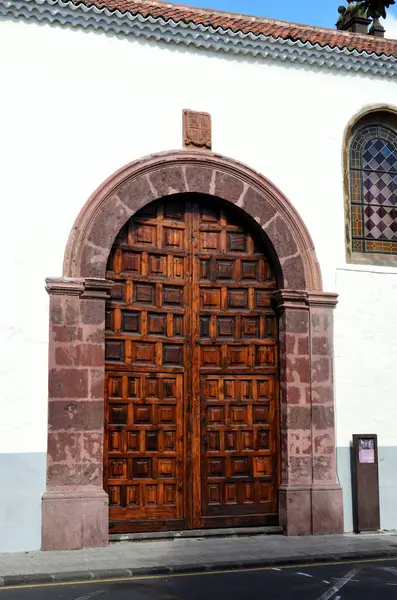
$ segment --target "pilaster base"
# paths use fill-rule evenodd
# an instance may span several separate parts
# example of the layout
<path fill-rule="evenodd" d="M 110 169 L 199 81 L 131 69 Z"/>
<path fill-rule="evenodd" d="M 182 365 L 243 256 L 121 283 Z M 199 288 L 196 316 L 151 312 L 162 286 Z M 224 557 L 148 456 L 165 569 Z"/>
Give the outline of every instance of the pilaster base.
<path fill-rule="evenodd" d="M 290 536 L 338 534 L 342 534 L 344 529 L 343 518 L 343 505 L 342 490 L 340 486 L 282 486 L 279 491 L 279 504 L 280 524 L 283 528 L 285 535 Z"/>
<path fill-rule="evenodd" d="M 279 510 L 280 524 L 283 528 L 284 534 L 288 536 L 311 535 L 311 486 L 282 486 L 279 491 Z"/>
<path fill-rule="evenodd" d="M 342 534 L 344 531 L 343 508 L 343 494 L 342 489 L 339 485 L 329 486 L 319 486 L 314 485 L 312 489 L 312 532 L 314 535 L 337 534 Z"/>
<path fill-rule="evenodd" d="M 108 546 L 108 495 L 102 490 L 93 490 L 51 491 L 44 493 L 42 500 L 42 550 L 69 550 L 94 547 Z"/>

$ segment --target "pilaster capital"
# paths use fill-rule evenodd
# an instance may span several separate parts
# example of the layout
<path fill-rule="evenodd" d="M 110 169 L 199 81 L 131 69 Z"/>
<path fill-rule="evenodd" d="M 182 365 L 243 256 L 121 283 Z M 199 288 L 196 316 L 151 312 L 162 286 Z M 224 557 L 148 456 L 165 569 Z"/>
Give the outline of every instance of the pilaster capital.
<path fill-rule="evenodd" d="M 49 295 L 76 296 L 80 296 L 84 289 L 84 278 L 65 278 L 46 278 L 46 290 Z"/>
<path fill-rule="evenodd" d="M 335 308 L 338 302 L 338 294 L 334 293 L 322 292 L 308 292 L 308 302 L 309 306 L 318 306 L 331 308 Z"/>
<path fill-rule="evenodd" d="M 83 299 L 91 299 L 104 300 L 109 297 L 109 292 L 114 283 L 106 279 L 98 278 L 63 278 L 46 278 L 46 290 L 49 295 L 72 296 L 77 296 Z"/>
<path fill-rule="evenodd" d="M 309 292 L 302 290 L 293 290 L 284 289 L 275 291 L 272 295 L 272 298 L 278 310 L 293 309 L 307 309 L 311 307 L 321 306 L 322 307 L 335 308 L 338 301 L 338 294 L 334 293 L 314 291 L 316 292 Z"/>
<path fill-rule="evenodd" d="M 278 310 L 293 309 L 307 309 L 307 292 L 302 290 L 295 291 L 295 290 L 282 289 L 276 291 L 272 294 L 272 298 Z"/>
<path fill-rule="evenodd" d="M 89 299 L 106 300 L 109 296 L 110 291 L 113 286 L 113 282 L 109 280 L 101 278 L 86 278 L 85 281 L 84 290 L 80 298 Z"/>

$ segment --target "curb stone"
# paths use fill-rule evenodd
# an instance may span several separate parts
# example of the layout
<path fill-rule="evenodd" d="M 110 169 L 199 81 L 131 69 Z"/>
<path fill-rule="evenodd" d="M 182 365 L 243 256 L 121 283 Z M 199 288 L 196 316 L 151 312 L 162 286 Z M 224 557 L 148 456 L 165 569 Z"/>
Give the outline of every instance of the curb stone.
<path fill-rule="evenodd" d="M 355 560 L 367 560 L 393 558 L 397 559 L 397 550 L 382 550 L 380 551 L 368 551 L 335 553 L 331 555 L 324 554 L 320 555 L 298 555 L 276 559 L 265 558 L 263 559 L 222 562 L 207 564 L 184 564 L 171 567 L 160 566 L 118 569 L 120 568 L 51 573 L 12 575 L 0 577 L 0 587 L 48 584 L 78 582 L 91 582 L 102 579 L 117 579 L 137 577 L 163 576 L 181 574 L 207 573 L 219 571 L 263 568 L 277 566 L 290 566 L 296 564 L 313 564 L 327 562 L 339 562 Z"/>

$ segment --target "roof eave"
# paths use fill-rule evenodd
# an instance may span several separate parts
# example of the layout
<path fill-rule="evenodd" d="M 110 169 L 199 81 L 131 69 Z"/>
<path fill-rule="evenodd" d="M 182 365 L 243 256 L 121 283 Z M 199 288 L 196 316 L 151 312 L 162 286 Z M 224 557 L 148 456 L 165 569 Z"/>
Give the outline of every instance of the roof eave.
<path fill-rule="evenodd" d="M 0 0 L 0 16 L 64 25 L 85 29 L 90 28 L 101 31 L 140 38 L 242 55 L 259 56 L 276 60 L 356 72 L 393 77 L 397 75 L 397 57 L 325 45 L 264 35 L 259 35 L 188 22 L 143 15 L 139 13 L 123 12 L 102 7 L 90 6 L 62 0 Z"/>

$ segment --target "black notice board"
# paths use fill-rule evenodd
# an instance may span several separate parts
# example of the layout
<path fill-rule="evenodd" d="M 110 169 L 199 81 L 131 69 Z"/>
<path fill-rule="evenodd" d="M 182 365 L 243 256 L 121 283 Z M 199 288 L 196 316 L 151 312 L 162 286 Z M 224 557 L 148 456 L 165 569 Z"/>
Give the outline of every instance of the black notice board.
<path fill-rule="evenodd" d="M 379 481 L 378 462 L 378 443 L 376 434 L 353 434 L 352 463 L 353 489 L 353 504 L 354 528 L 356 533 L 372 531 L 378 531 L 380 527 Z"/>

